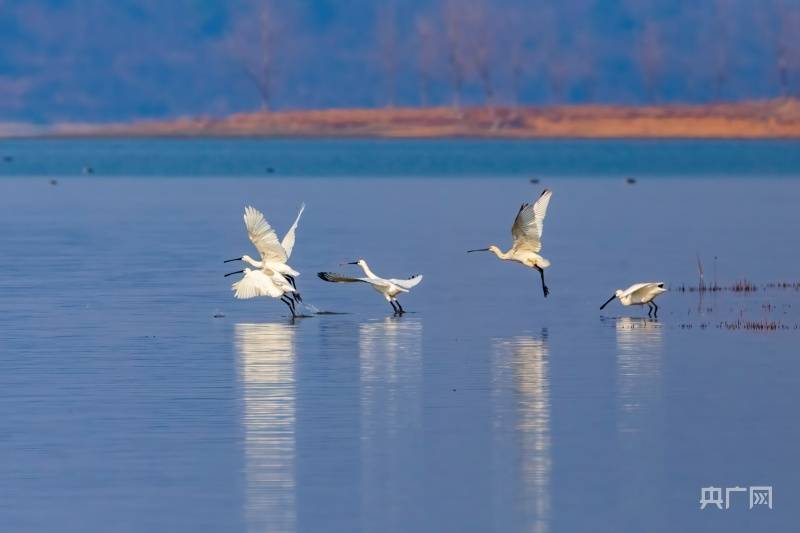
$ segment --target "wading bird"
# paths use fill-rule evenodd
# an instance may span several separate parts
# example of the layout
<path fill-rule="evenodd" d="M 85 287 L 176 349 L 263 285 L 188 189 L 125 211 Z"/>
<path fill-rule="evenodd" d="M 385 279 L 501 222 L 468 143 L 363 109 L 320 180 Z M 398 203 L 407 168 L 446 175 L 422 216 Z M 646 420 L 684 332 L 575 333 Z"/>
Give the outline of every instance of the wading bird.
<path fill-rule="evenodd" d="M 488 251 L 493 253 L 502 260 L 519 262 L 525 266 L 538 270 L 540 274 L 543 292 L 545 297 L 549 295 L 549 290 L 545 283 L 544 276 L 544 269 L 550 266 L 550 262 L 538 254 L 542 247 L 541 240 L 544 219 L 552 194 L 551 190 L 545 189 L 537 201 L 533 204 L 522 204 L 511 229 L 513 241 L 511 249 L 504 253 L 494 244 L 482 249 L 468 250 L 468 252 Z"/>
<path fill-rule="evenodd" d="M 345 263 L 347 264 L 360 266 L 367 277 L 354 278 L 335 273 L 327 272 L 319 272 L 318 277 L 325 281 L 339 283 L 365 283 L 369 284 L 389 302 L 393 309 L 395 314 L 402 315 L 405 311 L 396 297 L 401 293 L 407 293 L 414 287 L 422 281 L 423 275 L 416 275 L 406 279 L 384 279 L 377 276 L 371 271 L 367 263 L 363 258 L 356 261 Z"/>
<path fill-rule="evenodd" d="M 225 263 L 240 260 L 260 269 L 267 268 L 280 274 L 286 278 L 295 290 L 291 295 L 299 302 L 303 301 L 296 289 L 295 277 L 301 274 L 287 264 L 292 252 L 295 242 L 295 233 L 301 216 L 305 208 L 303 203 L 293 224 L 284 236 L 283 240 L 279 242 L 275 231 L 266 220 L 263 214 L 255 208 L 249 206 L 245 208 L 244 219 L 249 238 L 261 256 L 261 262 L 246 255 L 224 261 Z"/>
<path fill-rule="evenodd" d="M 666 291 L 663 282 L 651 282 L 647 283 L 640 283 L 632 285 L 625 290 L 618 289 L 600 308 L 602 311 L 613 299 L 618 298 L 621 304 L 625 306 L 648 304 L 649 309 L 648 316 L 653 316 L 652 313 L 657 319 L 658 307 L 654 301 L 655 298 Z"/>
<path fill-rule="evenodd" d="M 267 296 L 274 298 L 278 298 L 288 306 L 292 316 L 292 318 L 296 318 L 295 302 L 289 297 L 293 294 L 296 294 L 296 290 L 287 280 L 283 275 L 269 269 L 253 270 L 246 268 L 245 269 L 225 274 L 225 277 L 236 274 L 243 273 L 244 275 L 240 280 L 232 284 L 232 289 L 234 292 L 234 297 L 238 299 L 248 299 Z"/>

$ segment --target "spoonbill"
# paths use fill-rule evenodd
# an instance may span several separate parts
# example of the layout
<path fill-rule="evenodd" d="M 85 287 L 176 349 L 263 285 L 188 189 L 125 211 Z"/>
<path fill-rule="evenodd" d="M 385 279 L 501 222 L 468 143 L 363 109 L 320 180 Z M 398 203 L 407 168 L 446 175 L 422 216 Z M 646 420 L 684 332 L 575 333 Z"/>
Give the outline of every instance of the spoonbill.
<path fill-rule="evenodd" d="M 238 299 L 249 299 L 258 297 L 267 296 L 274 298 L 278 298 L 288 306 L 293 319 L 297 316 L 294 302 L 290 296 L 296 294 L 296 290 L 287 280 L 284 276 L 279 273 L 268 269 L 254 270 L 247 268 L 243 268 L 245 269 L 225 274 L 225 277 L 236 274 L 243 273 L 244 275 L 240 280 L 232 284 L 232 289 L 234 292 L 234 297 Z"/>
<path fill-rule="evenodd" d="M 401 293 L 409 293 L 411 289 L 420 283 L 423 279 L 423 275 L 415 275 L 407 279 L 387 279 L 381 278 L 373 273 L 364 259 L 346 263 L 349 265 L 356 265 L 360 266 L 367 277 L 350 277 L 340 274 L 328 272 L 319 272 L 318 277 L 327 282 L 342 283 L 355 283 L 359 282 L 369 284 L 389 302 L 393 309 L 395 314 L 401 315 L 405 312 L 402 306 L 396 297 Z"/>
<path fill-rule="evenodd" d="M 295 289 L 292 296 L 299 302 L 303 301 L 296 289 L 295 277 L 301 274 L 287 264 L 292 252 L 295 242 L 295 234 L 301 216 L 305 208 L 303 203 L 294 222 L 285 235 L 283 240 L 279 242 L 275 231 L 266 220 L 261 212 L 250 206 L 245 207 L 244 220 L 249 238 L 261 256 L 261 262 L 246 255 L 224 261 L 225 263 L 240 260 L 260 269 L 265 267 L 284 276 Z"/>
<path fill-rule="evenodd" d="M 527 267 L 534 268 L 540 273 L 544 297 L 548 296 L 549 290 L 545 283 L 544 276 L 544 269 L 550 266 L 550 262 L 538 254 L 542 247 L 541 240 L 543 223 L 552 194 L 551 190 L 545 189 L 534 204 L 522 204 L 516 217 L 511 230 L 513 241 L 512 247 L 506 252 L 502 252 L 496 245 L 492 244 L 488 248 L 468 250 L 468 253 L 472 252 L 487 251 L 494 253 L 499 259 L 509 261 L 516 261 Z"/>
<path fill-rule="evenodd" d="M 659 295 L 667 291 L 663 282 L 649 282 L 645 283 L 639 283 L 632 285 L 625 290 L 617 289 L 613 295 L 599 308 L 602 310 L 615 298 L 619 299 L 620 303 L 625 306 L 648 304 L 649 309 L 648 316 L 652 316 L 653 311 L 657 319 L 658 307 L 655 303 L 654 299 Z"/>

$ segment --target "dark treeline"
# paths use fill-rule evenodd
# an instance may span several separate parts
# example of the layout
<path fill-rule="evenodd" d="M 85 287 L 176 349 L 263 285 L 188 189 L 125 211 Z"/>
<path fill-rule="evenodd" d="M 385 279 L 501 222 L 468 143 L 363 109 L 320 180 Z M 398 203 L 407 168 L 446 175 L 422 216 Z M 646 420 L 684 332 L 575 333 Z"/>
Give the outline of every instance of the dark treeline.
<path fill-rule="evenodd" d="M 800 0 L 169 0 L 127 0 L 0 0 L 0 121 L 101 121 L 193 115 L 218 116 L 244 110 L 349 107 L 512 105 L 579 103 L 626 104 L 729 101 L 800 96 Z"/>
<path fill-rule="evenodd" d="M 695 2 L 656 0 L 586 1 L 440 0 L 420 2 L 380 1 L 361 12 L 369 21 L 358 35 L 338 26 L 313 35 L 295 9 L 275 0 L 257 0 L 228 36 L 243 71 L 259 96 L 262 108 L 319 106 L 317 102 L 347 107 L 358 97 L 373 106 L 431 106 L 556 104 L 563 103 L 631 103 L 705 102 L 797 96 L 800 91 L 800 2 L 789 0 L 699 0 Z M 338 65 L 341 70 L 326 83 L 324 71 L 316 76 L 307 72 L 323 65 Z M 311 90 L 305 80 L 312 78 L 316 84 Z"/>

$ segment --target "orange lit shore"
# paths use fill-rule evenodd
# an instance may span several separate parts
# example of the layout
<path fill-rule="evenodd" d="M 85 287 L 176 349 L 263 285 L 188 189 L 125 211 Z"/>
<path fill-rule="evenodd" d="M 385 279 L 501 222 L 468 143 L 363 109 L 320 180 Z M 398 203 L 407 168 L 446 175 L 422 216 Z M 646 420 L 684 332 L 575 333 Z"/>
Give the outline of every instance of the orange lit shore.
<path fill-rule="evenodd" d="M 800 138 L 800 100 L 783 100 L 702 105 L 673 105 L 640 107 L 599 105 L 580 105 L 514 108 L 467 108 L 457 111 L 451 108 L 339 109 L 241 113 L 222 118 L 192 118 L 99 125 L 64 124 L 51 127 L 44 134 L 51 136 L 155 136 L 178 137 L 215 136 L 429 138 L 467 137 L 480 138 L 730 138 L 734 139 L 785 138 Z"/>

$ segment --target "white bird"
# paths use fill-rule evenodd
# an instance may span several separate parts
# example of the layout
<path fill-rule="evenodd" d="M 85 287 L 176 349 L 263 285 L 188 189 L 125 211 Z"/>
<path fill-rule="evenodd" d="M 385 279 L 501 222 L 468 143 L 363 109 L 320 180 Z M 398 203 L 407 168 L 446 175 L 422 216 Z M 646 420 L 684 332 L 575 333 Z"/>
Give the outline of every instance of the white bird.
<path fill-rule="evenodd" d="M 468 252 L 489 251 L 495 254 L 499 259 L 509 261 L 516 261 L 527 267 L 534 268 L 540 273 L 544 296 L 548 297 L 549 291 L 544 280 L 544 269 L 550 266 L 550 262 L 538 254 L 542 247 L 541 240 L 543 227 L 543 223 L 552 194 L 552 191 L 545 189 L 537 201 L 533 204 L 522 204 L 511 229 L 513 241 L 513 245 L 507 252 L 503 252 L 494 244 L 482 249 L 468 250 Z"/>
<path fill-rule="evenodd" d="M 263 214 L 255 208 L 249 206 L 245 208 L 244 219 L 249 238 L 261 256 L 261 262 L 246 255 L 224 261 L 224 263 L 241 260 L 259 269 L 267 268 L 284 276 L 295 289 L 296 285 L 294 278 L 301 274 L 287 264 L 292 253 L 295 242 L 295 233 L 301 216 L 305 208 L 303 203 L 294 222 L 281 241 L 279 242 L 275 231 L 266 220 Z M 303 301 L 296 289 L 292 294 L 298 302 Z"/>
<path fill-rule="evenodd" d="M 635 284 L 624 290 L 618 289 L 615 292 L 600 308 L 602 310 L 615 298 L 619 299 L 620 303 L 625 306 L 648 304 L 649 309 L 648 316 L 653 316 L 651 315 L 655 310 L 655 317 L 657 317 L 658 307 L 653 300 L 659 295 L 667 291 L 663 282 L 648 282 Z"/>
<path fill-rule="evenodd" d="M 296 290 L 287 280 L 284 276 L 279 273 L 269 269 L 265 268 L 258 270 L 253 270 L 246 268 L 239 271 L 228 273 L 225 277 L 244 272 L 244 276 L 238 281 L 232 284 L 231 288 L 234 292 L 234 297 L 238 299 L 248 299 L 268 296 L 274 298 L 279 298 L 288 306 L 293 319 L 297 316 L 294 302 L 288 295 L 296 294 Z"/>
<path fill-rule="evenodd" d="M 366 277 L 355 278 L 329 272 L 319 272 L 318 275 L 323 281 L 342 283 L 354 283 L 359 282 L 369 284 L 389 302 L 396 314 L 403 314 L 405 311 L 396 297 L 401 293 L 409 293 L 411 289 L 420 283 L 423 279 L 423 275 L 415 275 L 407 279 L 387 279 L 381 278 L 373 273 L 364 259 L 360 259 L 357 261 L 346 263 L 360 266 L 365 273 Z"/>

